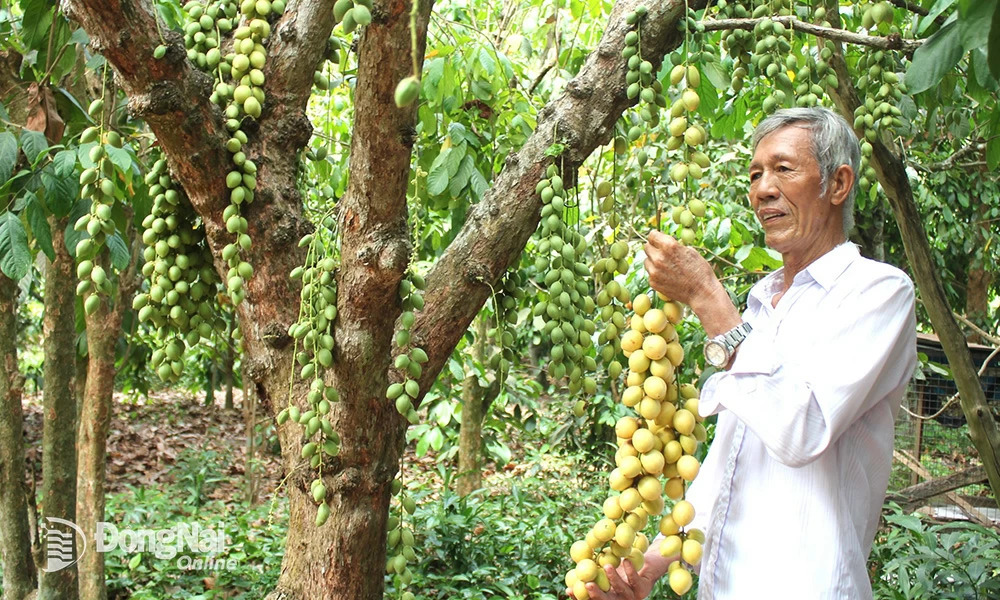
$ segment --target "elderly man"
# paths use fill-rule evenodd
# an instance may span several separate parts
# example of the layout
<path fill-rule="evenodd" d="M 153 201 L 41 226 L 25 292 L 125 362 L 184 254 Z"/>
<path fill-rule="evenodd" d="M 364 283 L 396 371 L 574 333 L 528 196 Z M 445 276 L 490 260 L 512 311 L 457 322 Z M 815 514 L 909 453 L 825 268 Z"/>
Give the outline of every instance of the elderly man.
<path fill-rule="evenodd" d="M 763 228 L 767 245 L 782 253 L 783 266 L 753 286 L 742 318 L 708 263 L 695 250 L 655 231 L 648 237 L 646 266 L 652 288 L 692 307 L 709 337 L 705 358 L 720 369 L 704 385 L 699 411 L 705 416 L 718 414 L 716 436 L 699 476 L 686 495 L 699 513 L 695 525 L 707 532 L 701 564 L 698 599 L 857 600 L 873 597 L 866 565 L 891 469 L 894 418 L 916 361 L 913 285 L 905 274 L 894 267 L 863 258 L 845 236 L 852 225 L 853 190 L 861 158 L 857 139 L 845 120 L 825 108 L 780 110 L 760 123 L 753 136 L 754 153 L 749 169 L 751 206 Z M 607 568 L 612 587 L 607 593 L 588 583 L 591 599 L 643 599 L 676 558 L 660 556 L 658 538 L 647 552 L 645 566 L 637 573 L 626 560 L 618 571 Z"/>

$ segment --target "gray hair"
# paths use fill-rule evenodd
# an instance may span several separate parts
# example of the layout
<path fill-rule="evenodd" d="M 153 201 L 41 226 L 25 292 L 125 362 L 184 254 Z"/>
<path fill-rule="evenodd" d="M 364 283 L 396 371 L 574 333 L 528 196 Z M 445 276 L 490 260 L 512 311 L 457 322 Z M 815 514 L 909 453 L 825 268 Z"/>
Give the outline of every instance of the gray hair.
<path fill-rule="evenodd" d="M 856 187 L 859 176 L 861 153 L 858 139 L 850 125 L 838 114 L 826 108 L 820 107 L 780 109 L 762 121 L 753 132 L 752 143 L 754 152 L 761 140 L 769 134 L 788 126 L 798 126 L 810 131 L 813 155 L 819 165 L 821 177 L 821 194 L 825 194 L 831 177 L 841 165 L 849 165 L 854 173 L 854 178 L 843 205 L 842 223 L 845 238 L 854 224 L 853 211 Z"/>

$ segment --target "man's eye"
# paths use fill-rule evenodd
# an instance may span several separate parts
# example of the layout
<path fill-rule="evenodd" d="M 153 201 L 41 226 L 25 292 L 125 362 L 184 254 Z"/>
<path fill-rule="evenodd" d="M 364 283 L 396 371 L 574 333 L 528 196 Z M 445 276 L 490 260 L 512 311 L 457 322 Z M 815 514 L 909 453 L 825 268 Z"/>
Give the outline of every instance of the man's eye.
<path fill-rule="evenodd" d="M 751 173 L 750 176 L 750 181 L 752 182 L 759 178 L 761 174 L 757 173 Z"/>

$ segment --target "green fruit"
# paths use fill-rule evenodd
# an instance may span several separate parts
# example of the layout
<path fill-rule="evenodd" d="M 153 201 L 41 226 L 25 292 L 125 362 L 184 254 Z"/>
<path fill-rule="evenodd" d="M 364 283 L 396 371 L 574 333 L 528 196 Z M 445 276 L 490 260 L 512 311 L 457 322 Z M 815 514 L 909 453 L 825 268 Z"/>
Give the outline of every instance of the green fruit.
<path fill-rule="evenodd" d="M 419 97 L 420 85 L 419 80 L 413 76 L 409 76 L 400 81 L 397 85 L 394 98 L 397 106 L 401 108 L 411 104 Z"/>
<path fill-rule="evenodd" d="M 358 25 L 362 26 L 366 26 L 371 23 L 372 17 L 369 9 L 362 4 L 358 3 L 354 7 L 352 11 L 353 18 Z"/>
<path fill-rule="evenodd" d="M 407 379 L 404 385 L 404 387 L 406 394 L 415 399 L 419 394 L 420 390 L 418 382 L 412 379 Z"/>
<path fill-rule="evenodd" d="M 97 99 L 92 101 L 88 108 L 88 114 L 92 117 L 97 118 L 101 113 L 104 107 L 104 99 Z"/>
<path fill-rule="evenodd" d="M 243 110 L 249 115 L 255 118 L 259 118 L 262 112 L 262 108 L 260 103 L 256 97 L 250 96 L 243 104 Z"/>
<path fill-rule="evenodd" d="M 161 44 L 156 47 L 153 54 L 154 58 L 158 60 L 163 58 L 166 54 L 167 48 L 166 46 Z"/>
<path fill-rule="evenodd" d="M 88 296 L 84 304 L 85 312 L 87 315 L 91 315 L 99 309 L 101 303 L 100 298 L 97 294 L 92 294 Z"/>
<path fill-rule="evenodd" d="M 330 511 L 329 507 L 325 502 L 319 505 L 315 522 L 316 528 L 321 526 L 329 519 Z"/>

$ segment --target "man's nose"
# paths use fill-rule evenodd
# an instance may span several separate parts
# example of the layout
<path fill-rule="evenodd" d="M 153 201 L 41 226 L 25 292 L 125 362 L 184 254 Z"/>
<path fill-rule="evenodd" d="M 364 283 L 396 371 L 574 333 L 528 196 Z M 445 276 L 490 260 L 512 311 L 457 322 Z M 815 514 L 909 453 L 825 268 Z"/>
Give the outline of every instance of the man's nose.
<path fill-rule="evenodd" d="M 780 190 L 778 189 L 776 177 L 768 171 L 764 171 L 757 178 L 754 191 L 758 200 L 772 200 L 777 198 L 780 194 Z"/>

